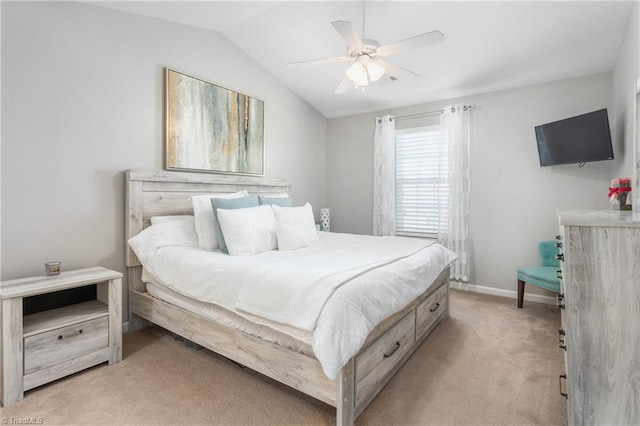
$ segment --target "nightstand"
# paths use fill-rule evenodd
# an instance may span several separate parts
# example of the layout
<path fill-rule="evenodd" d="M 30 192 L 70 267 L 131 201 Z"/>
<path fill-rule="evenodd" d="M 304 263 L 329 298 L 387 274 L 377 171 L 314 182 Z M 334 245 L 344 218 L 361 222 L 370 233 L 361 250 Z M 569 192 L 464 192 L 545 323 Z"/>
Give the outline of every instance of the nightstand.
<path fill-rule="evenodd" d="M 2 380 L 2 402 L 4 406 L 22 400 L 24 392 L 76 372 L 104 362 L 114 364 L 122 360 L 122 273 L 101 267 L 96 267 L 65 272 L 55 276 L 42 276 L 25 278 L 1 282 L 0 290 L 2 326 L 0 332 L 2 348 L 0 363 L 0 376 Z M 23 299 L 28 297 L 96 284 L 98 299 L 23 316 Z"/>

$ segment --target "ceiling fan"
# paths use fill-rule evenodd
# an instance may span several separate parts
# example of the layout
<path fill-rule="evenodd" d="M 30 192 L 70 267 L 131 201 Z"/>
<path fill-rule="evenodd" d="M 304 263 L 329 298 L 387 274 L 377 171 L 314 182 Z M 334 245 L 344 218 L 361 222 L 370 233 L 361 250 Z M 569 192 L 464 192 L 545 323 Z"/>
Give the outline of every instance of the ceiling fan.
<path fill-rule="evenodd" d="M 337 88 L 334 93 L 339 94 L 346 92 L 351 85 L 363 88 L 373 82 L 380 80 L 383 76 L 387 76 L 391 82 L 404 78 L 419 78 L 419 75 L 409 70 L 385 60 L 379 58 L 389 56 L 406 50 L 424 47 L 444 42 L 444 35 L 438 30 L 425 33 L 382 46 L 377 41 L 370 39 L 361 39 L 355 31 L 351 22 L 338 20 L 331 23 L 346 42 L 348 47 L 346 56 L 335 57 L 288 63 L 288 68 L 312 65 L 345 62 L 354 62 L 346 71 L 346 76 Z"/>

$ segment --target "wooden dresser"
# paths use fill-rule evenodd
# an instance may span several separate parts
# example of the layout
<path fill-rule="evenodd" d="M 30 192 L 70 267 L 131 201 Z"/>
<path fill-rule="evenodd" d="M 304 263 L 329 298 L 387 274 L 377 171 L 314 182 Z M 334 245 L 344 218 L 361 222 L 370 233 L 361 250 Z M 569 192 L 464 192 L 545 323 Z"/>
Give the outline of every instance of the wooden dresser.
<path fill-rule="evenodd" d="M 559 212 L 560 234 L 561 293 L 559 299 L 562 310 L 562 328 L 559 332 L 559 345 L 565 352 L 566 374 L 560 377 L 560 391 L 568 400 L 568 425 L 640 425 L 640 214 L 628 212 L 581 210 Z"/>

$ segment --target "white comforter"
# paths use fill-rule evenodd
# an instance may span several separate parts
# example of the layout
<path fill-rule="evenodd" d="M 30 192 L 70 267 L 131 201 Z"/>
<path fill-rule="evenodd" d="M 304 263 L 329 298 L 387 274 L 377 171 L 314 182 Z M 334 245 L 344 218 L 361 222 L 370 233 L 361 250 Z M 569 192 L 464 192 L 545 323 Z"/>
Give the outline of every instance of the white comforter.
<path fill-rule="evenodd" d="M 173 290 L 195 299 L 216 304 L 235 312 L 259 324 L 268 325 L 299 339 L 306 329 L 312 332 L 312 347 L 327 376 L 333 380 L 347 361 L 358 352 L 370 331 L 382 320 L 401 309 L 426 289 L 449 263 L 455 259 L 455 254 L 438 244 L 418 239 L 394 237 L 375 237 L 321 232 L 321 238 L 310 247 L 294 251 L 272 251 L 249 257 L 230 256 L 193 247 L 170 246 L 152 247 L 135 251 L 147 273 Z"/>
<path fill-rule="evenodd" d="M 379 237 L 345 234 L 330 234 L 307 249 L 281 252 L 272 251 L 253 260 L 250 269 L 244 271 L 243 276 L 247 283 L 240 291 L 236 303 L 236 308 L 250 314 L 306 330 L 314 329 L 323 306 L 336 289 L 367 272 L 407 257 L 433 244 L 433 241 L 411 238 Z M 420 278 L 415 274 L 408 279 L 416 280 Z M 415 281 L 414 286 L 420 285 Z"/>

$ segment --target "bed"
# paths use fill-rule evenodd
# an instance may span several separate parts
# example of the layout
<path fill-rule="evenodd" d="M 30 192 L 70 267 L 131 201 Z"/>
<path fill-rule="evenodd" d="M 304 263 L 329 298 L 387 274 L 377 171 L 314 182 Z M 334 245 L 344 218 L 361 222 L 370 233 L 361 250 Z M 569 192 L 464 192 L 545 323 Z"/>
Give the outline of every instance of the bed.
<path fill-rule="evenodd" d="M 377 324 L 366 337 L 360 350 L 346 362 L 332 381 L 317 358 L 310 349 L 259 337 L 257 333 L 247 333 L 207 316 L 201 311 L 187 308 L 171 296 L 160 297 L 157 288 L 151 294 L 143 277 L 143 267 L 134 252 L 126 245 L 126 261 L 130 293 L 130 330 L 153 323 L 336 408 L 336 424 L 353 424 L 356 419 L 437 325 L 449 316 L 449 268 L 443 269 L 424 291 L 399 310 Z M 150 219 L 155 216 L 188 215 L 193 213 L 190 197 L 201 194 L 224 193 L 246 190 L 252 194 L 290 193 L 290 185 L 284 181 L 246 176 L 218 175 L 157 171 L 126 171 L 125 188 L 126 196 L 125 241 L 137 235 L 150 225 Z"/>

